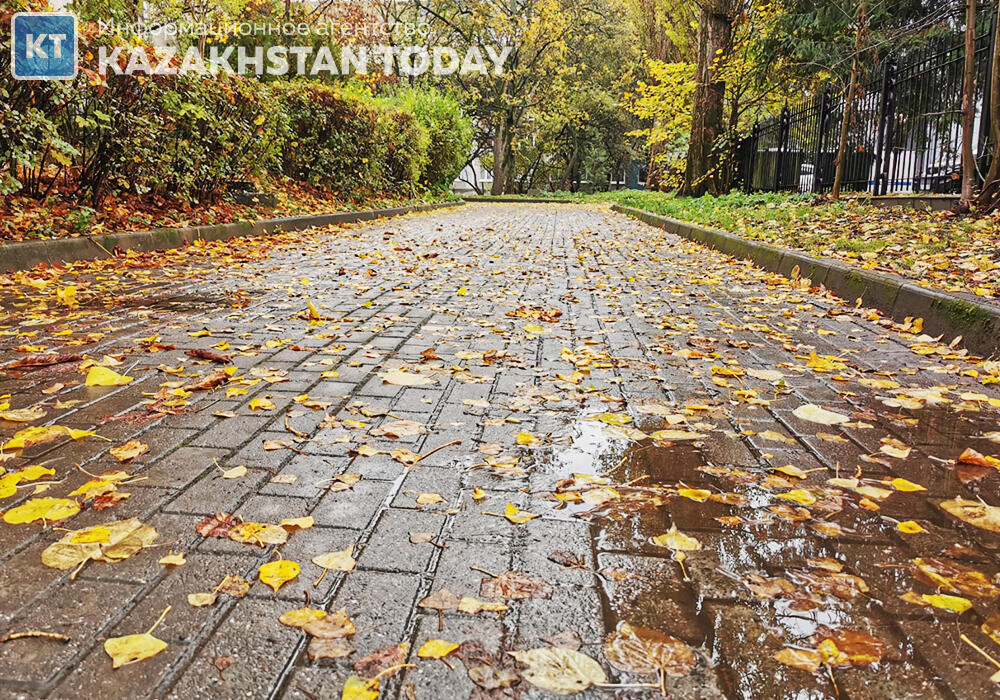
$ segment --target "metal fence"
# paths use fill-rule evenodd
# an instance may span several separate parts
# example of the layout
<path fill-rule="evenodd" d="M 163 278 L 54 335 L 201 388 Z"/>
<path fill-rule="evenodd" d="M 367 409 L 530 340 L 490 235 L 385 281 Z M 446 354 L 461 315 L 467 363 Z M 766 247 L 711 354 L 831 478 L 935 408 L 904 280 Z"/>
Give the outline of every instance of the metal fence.
<path fill-rule="evenodd" d="M 897 65 L 892 56 L 884 60 L 861 85 L 853 103 L 844 160 L 843 189 L 878 194 L 913 192 L 953 193 L 959 191 L 961 166 L 961 120 L 964 44 L 958 46 L 929 48 Z M 738 141 L 736 155 L 737 179 L 744 191 L 780 191 L 825 192 L 832 187 L 845 100 L 843 95 L 829 89 L 783 108 L 779 116 L 755 124 L 750 133 Z M 976 39 L 975 63 L 977 68 L 973 146 L 981 174 L 988 165 L 989 109 L 989 86 L 996 11 L 986 17 Z"/>

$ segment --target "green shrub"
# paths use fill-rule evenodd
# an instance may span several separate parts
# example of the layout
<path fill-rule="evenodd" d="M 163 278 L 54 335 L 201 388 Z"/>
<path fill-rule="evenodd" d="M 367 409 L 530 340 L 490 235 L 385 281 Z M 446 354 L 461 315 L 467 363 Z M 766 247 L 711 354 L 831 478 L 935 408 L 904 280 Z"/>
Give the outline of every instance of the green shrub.
<path fill-rule="evenodd" d="M 377 155 L 378 179 L 388 187 L 395 190 L 402 190 L 409 195 L 414 194 L 417 188 L 428 161 L 429 134 L 414 114 L 401 110 L 390 104 L 382 104 L 379 131 L 381 141 Z"/>
<path fill-rule="evenodd" d="M 217 78 L 193 76 L 179 77 L 174 84 L 159 85 L 153 96 L 155 111 L 163 116 L 160 133 L 155 134 L 162 155 L 156 171 L 148 174 L 154 189 L 172 192 L 188 198 L 201 200 L 210 198 L 230 180 L 244 180 L 262 175 L 277 168 L 279 150 L 287 137 L 288 121 L 266 84 L 238 76 L 221 76 Z"/>
<path fill-rule="evenodd" d="M 396 95 L 394 101 L 399 107 L 414 114 L 429 134 L 427 162 L 421 175 L 421 181 L 425 186 L 436 189 L 448 189 L 464 167 L 472 146 L 473 129 L 469 118 L 463 115 L 459 102 L 453 98 L 432 89 L 407 89 Z"/>
<path fill-rule="evenodd" d="M 377 162 L 380 143 L 380 112 L 371 104 L 341 90 L 318 82 L 293 80 L 271 84 L 288 119 L 289 134 L 281 149 L 281 169 L 286 176 L 345 193 L 381 185 Z"/>

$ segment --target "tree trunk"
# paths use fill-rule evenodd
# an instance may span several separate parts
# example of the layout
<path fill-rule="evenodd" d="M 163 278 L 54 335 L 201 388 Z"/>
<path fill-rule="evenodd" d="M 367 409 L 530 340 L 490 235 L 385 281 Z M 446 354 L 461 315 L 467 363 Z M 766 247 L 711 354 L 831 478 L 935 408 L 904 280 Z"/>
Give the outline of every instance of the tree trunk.
<path fill-rule="evenodd" d="M 511 136 L 511 120 L 506 116 L 497 126 L 494 133 L 493 148 L 494 163 L 493 172 L 493 180 L 490 193 L 495 196 L 503 194 L 513 188 L 511 186 L 513 180 Z"/>
<path fill-rule="evenodd" d="M 1000 14 L 998 18 L 995 22 L 994 39 L 991 72 L 989 114 L 990 137 L 992 152 L 989 169 L 985 177 L 981 191 L 976 201 L 976 208 L 986 213 L 995 210 L 1000 202 L 1000 146 L 1000 99 Z M 998 12 L 1000 12 L 1000 0 L 998 0 Z"/>
<path fill-rule="evenodd" d="M 846 153 L 848 135 L 853 105 L 858 86 L 860 67 L 860 57 L 865 34 L 867 30 L 867 0 L 861 0 L 858 10 L 856 21 L 856 31 L 851 73 L 848 90 L 845 99 L 844 110 L 839 137 L 838 150 L 835 160 L 835 174 L 833 186 L 830 198 L 837 201 L 840 197 L 844 171 L 844 160 Z"/>
<path fill-rule="evenodd" d="M 695 91 L 692 114 L 692 126 L 686 164 L 685 176 L 681 194 L 692 196 L 700 196 L 707 193 L 719 194 L 716 179 L 718 160 L 716 140 L 723 129 L 723 104 L 726 82 L 720 78 L 719 61 L 729 48 L 731 35 L 731 21 L 724 13 L 725 3 L 717 3 L 713 6 L 701 6 L 699 11 L 698 48 Z"/>
<path fill-rule="evenodd" d="M 975 92 L 975 32 L 977 0 L 966 0 L 965 56 L 963 80 L 962 115 L 962 175 L 960 207 L 968 208 L 972 202 L 975 183 L 975 163 L 972 144 L 975 110 L 974 106 Z"/>

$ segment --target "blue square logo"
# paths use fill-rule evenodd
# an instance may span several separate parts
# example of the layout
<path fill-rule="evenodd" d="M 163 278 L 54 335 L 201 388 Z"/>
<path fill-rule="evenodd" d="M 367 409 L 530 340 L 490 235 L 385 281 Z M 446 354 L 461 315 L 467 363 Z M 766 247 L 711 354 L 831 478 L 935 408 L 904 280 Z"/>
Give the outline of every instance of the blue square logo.
<path fill-rule="evenodd" d="M 15 13 L 11 20 L 11 71 L 14 78 L 20 80 L 67 80 L 75 78 L 77 71 L 77 21 L 75 15 L 64 13 L 24 13 Z"/>

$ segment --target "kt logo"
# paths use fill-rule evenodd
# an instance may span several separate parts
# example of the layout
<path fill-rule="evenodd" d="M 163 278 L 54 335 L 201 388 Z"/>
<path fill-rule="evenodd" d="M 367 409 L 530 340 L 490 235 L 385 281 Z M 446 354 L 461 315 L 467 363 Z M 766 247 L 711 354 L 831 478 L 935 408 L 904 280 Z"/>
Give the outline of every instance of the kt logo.
<path fill-rule="evenodd" d="M 14 78 L 20 80 L 72 80 L 77 75 L 77 21 L 74 15 L 63 13 L 34 13 L 25 12 L 14 14 L 11 20 L 11 70 Z"/>

